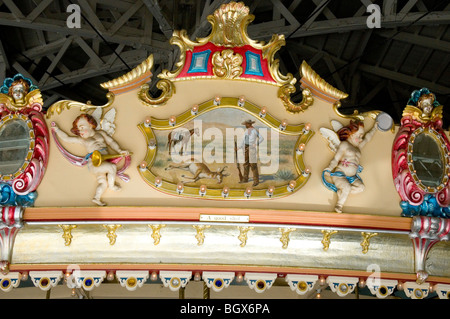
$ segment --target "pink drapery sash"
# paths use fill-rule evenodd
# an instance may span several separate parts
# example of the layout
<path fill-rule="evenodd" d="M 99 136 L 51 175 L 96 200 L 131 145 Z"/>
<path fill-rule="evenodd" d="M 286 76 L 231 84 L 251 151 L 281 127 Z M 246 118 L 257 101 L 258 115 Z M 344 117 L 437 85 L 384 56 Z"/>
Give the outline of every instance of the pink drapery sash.
<path fill-rule="evenodd" d="M 60 143 L 57 137 L 56 132 L 52 129 L 51 131 L 56 145 L 58 149 L 65 158 L 72 164 L 81 167 L 86 166 L 87 162 L 84 157 L 77 156 L 67 151 Z M 107 160 L 115 164 L 119 163 L 124 157 L 124 165 L 117 171 L 116 175 L 125 182 L 128 182 L 130 179 L 128 175 L 124 174 L 124 171 L 130 166 L 131 160 L 131 155 L 123 156 Z"/>

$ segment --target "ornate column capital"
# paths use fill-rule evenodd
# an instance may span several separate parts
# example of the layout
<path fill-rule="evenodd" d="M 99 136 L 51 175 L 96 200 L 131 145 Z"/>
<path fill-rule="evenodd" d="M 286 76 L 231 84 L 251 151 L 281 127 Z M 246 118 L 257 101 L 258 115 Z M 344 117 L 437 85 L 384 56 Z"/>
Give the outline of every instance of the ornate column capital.
<path fill-rule="evenodd" d="M 447 219 L 435 217 L 415 216 L 413 219 L 409 236 L 412 240 L 414 246 L 415 260 L 415 268 L 417 276 L 417 283 L 420 284 L 426 281 L 428 277 L 425 267 L 427 256 L 433 245 L 440 241 L 449 240 L 450 236 L 450 221 Z"/>
<path fill-rule="evenodd" d="M 11 261 L 14 243 L 16 235 L 23 225 L 23 216 L 24 208 L 19 206 L 5 206 L 1 208 L 0 231 L 0 249 L 1 253 L 0 266 L 0 270 L 6 275 L 9 271 L 9 265 Z"/>

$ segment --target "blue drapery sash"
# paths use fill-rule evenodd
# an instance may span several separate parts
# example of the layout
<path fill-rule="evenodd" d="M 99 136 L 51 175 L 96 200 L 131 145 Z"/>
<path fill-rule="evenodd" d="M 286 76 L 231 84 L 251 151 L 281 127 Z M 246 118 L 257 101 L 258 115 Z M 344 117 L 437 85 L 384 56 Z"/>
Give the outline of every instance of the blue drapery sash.
<path fill-rule="evenodd" d="M 346 176 L 345 173 L 344 173 L 340 171 L 332 172 L 329 170 L 324 170 L 322 173 L 322 181 L 325 186 L 329 189 L 335 192 L 337 192 L 338 188 L 332 183 L 328 182 L 325 177 L 325 173 L 327 172 L 332 176 L 345 177 L 348 181 L 351 184 L 357 180 L 358 178 L 361 182 L 362 180 L 358 174 L 358 173 L 362 172 L 363 168 L 361 165 L 358 165 L 357 173 L 353 176 Z"/>

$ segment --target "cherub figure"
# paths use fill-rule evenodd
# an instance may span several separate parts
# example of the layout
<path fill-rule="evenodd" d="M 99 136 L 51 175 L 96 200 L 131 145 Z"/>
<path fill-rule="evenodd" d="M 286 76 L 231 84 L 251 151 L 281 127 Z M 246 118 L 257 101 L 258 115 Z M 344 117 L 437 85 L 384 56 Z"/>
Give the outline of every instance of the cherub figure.
<path fill-rule="evenodd" d="M 365 134 L 364 125 L 360 120 L 350 121 L 350 125 L 344 126 L 339 122 L 332 120 L 333 131 L 324 127 L 320 129 L 321 134 L 328 140 L 331 150 L 335 152 L 335 156 L 323 171 L 322 180 L 326 187 L 336 192 L 338 198 L 335 207 L 336 212 L 341 213 L 345 202 L 350 194 L 354 194 L 362 192 L 365 187 L 363 182 L 359 175 L 363 168 L 360 164 L 361 150 L 374 136 L 376 129 L 376 124 Z M 328 182 L 325 178 L 325 173 L 331 176 L 332 183 Z"/>
<path fill-rule="evenodd" d="M 68 143 L 75 143 L 84 145 L 88 153 L 84 158 L 87 163 L 89 170 L 96 176 L 98 184 L 93 201 L 97 205 L 102 206 L 106 204 L 100 199 L 108 187 L 116 192 L 122 188 L 115 182 L 117 171 L 117 167 L 115 163 L 108 161 L 102 161 L 100 165 L 96 166 L 93 163 L 91 157 L 96 150 L 103 155 L 109 155 L 108 146 L 117 154 L 117 158 L 130 155 L 128 151 L 122 150 L 116 141 L 111 136 L 114 132 L 114 126 L 111 120 L 115 115 L 115 109 L 111 109 L 101 121 L 101 126 L 99 126 L 99 121 L 93 116 L 99 116 L 98 112 L 94 112 L 93 115 L 85 114 L 80 115 L 74 120 L 71 132 L 76 136 L 70 136 L 56 125 L 56 123 L 52 123 L 52 128 L 60 139 Z M 109 128 L 108 134 L 103 128 Z M 109 115 L 110 121 L 107 120 Z M 114 111 L 114 113 L 109 113 Z"/>

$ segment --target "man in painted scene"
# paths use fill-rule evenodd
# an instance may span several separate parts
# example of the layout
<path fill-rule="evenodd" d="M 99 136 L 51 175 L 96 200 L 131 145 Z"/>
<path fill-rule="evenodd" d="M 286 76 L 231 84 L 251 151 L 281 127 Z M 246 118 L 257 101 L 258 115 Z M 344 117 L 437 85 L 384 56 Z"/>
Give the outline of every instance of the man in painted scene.
<path fill-rule="evenodd" d="M 258 130 L 253 127 L 255 121 L 247 120 L 241 124 L 246 128 L 243 140 L 239 148 L 244 150 L 244 156 L 245 162 L 243 166 L 244 168 L 243 178 L 241 183 L 248 183 L 250 169 L 252 170 L 253 180 L 253 186 L 257 186 L 259 183 L 258 160 L 257 159 L 257 146 L 263 142 L 264 138 L 259 134 Z"/>

